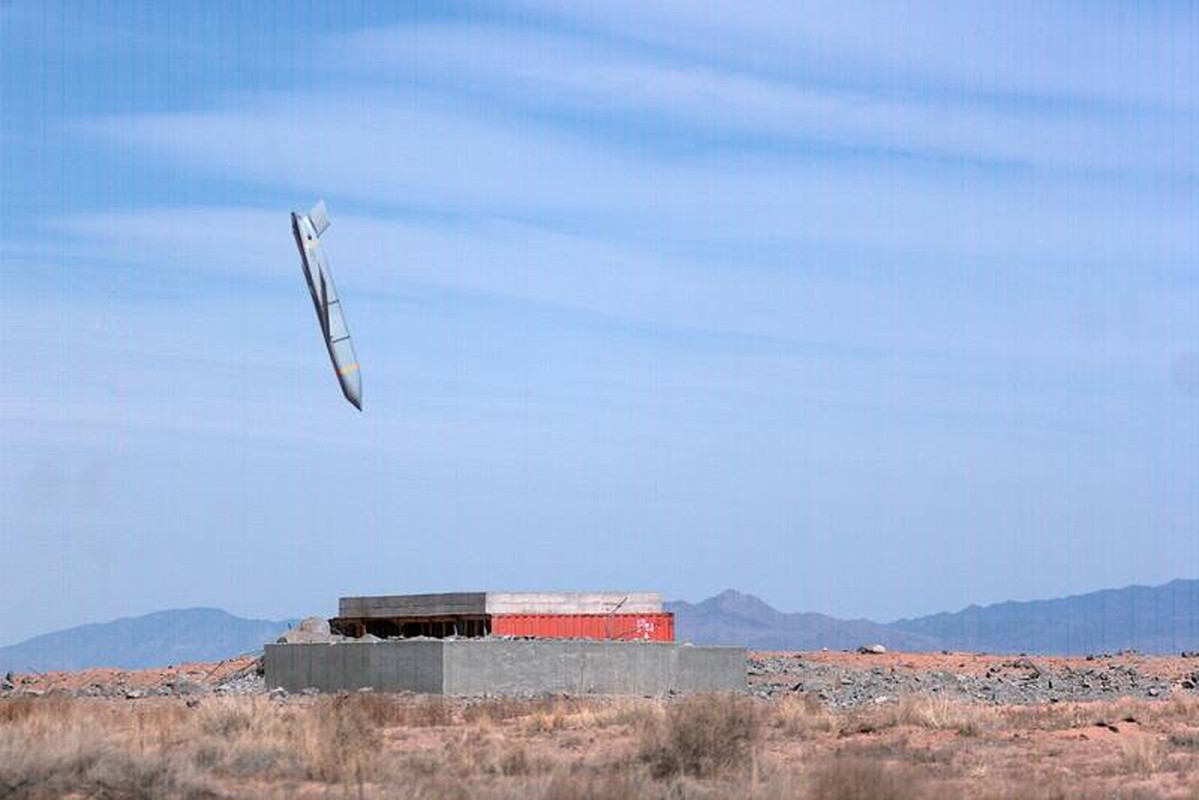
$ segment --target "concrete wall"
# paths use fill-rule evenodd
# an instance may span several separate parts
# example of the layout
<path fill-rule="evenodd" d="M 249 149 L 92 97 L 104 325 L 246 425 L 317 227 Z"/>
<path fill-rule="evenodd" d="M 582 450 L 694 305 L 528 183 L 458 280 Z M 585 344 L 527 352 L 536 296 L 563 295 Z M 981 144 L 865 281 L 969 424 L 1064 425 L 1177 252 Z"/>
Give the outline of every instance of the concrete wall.
<path fill-rule="evenodd" d="M 650 592 L 490 592 L 486 593 L 452 593 L 363 597 L 342 597 L 339 601 L 339 616 L 346 618 L 379 618 L 473 616 L 507 614 L 597 614 L 620 613 L 631 614 L 662 613 L 661 594 Z"/>
<path fill-rule="evenodd" d="M 600 694 L 664 694 L 675 688 L 677 672 L 677 647 L 671 644 L 567 640 L 503 640 L 483 643 L 485 647 L 472 647 L 477 642 L 447 641 L 445 665 L 445 693 L 470 695 L 489 693 L 512 694 L 537 693 Z"/>
<path fill-rule="evenodd" d="M 413 641 L 408 642 L 289 644 L 267 644 L 264 649 L 264 669 L 268 688 L 281 687 L 292 693 L 311 687 L 329 692 L 350 691 L 368 687 L 381 691 L 409 691 L 425 693 L 443 693 L 443 655 L 440 641 Z"/>
<path fill-rule="evenodd" d="M 745 691 L 747 684 L 747 654 L 744 648 L 728 647 L 675 645 L 678 657 L 675 690 L 684 693 L 711 691 Z"/>
<path fill-rule="evenodd" d="M 267 685 L 294 692 L 310 687 L 330 692 L 370 687 L 378 690 L 467 695 L 552 693 L 660 695 L 670 692 L 743 691 L 746 685 L 746 651 L 741 648 L 684 646 L 670 643 L 567 640 L 482 640 L 351 642 L 334 644 L 266 645 L 264 661 Z"/>

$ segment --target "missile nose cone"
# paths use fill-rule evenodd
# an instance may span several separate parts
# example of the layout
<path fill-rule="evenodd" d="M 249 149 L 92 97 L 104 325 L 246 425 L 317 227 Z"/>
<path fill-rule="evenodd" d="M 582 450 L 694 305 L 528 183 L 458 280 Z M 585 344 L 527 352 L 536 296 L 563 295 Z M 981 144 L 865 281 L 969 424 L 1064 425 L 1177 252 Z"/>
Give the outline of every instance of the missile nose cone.
<path fill-rule="evenodd" d="M 362 410 L 362 391 L 360 374 L 356 371 L 349 375 L 342 377 L 342 382 L 344 393 L 347 399 L 352 404 L 360 411 Z"/>

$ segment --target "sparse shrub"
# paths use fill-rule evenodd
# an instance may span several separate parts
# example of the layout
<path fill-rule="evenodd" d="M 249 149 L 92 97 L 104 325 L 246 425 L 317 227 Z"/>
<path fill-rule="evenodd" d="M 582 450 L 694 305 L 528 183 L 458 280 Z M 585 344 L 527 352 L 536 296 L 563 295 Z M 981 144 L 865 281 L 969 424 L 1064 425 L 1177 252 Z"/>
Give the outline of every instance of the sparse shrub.
<path fill-rule="evenodd" d="M 0 725 L 21 723 L 33 718 L 41 717 L 63 719 L 74 709 L 74 702 L 71 698 L 58 694 L 51 694 L 41 697 L 18 697 L 0 701 Z"/>
<path fill-rule="evenodd" d="M 604 727 L 616 725 L 629 725 L 639 729 L 653 716 L 654 702 L 642 699 L 610 698 L 601 706 L 592 708 L 584 712 L 583 727 L 589 726 Z"/>
<path fill-rule="evenodd" d="M 291 752 L 271 744 L 257 745 L 246 743 L 232 753 L 225 767 L 227 773 L 235 777 L 245 777 L 272 776 L 292 773 L 297 768 Z"/>
<path fill-rule="evenodd" d="M 1165 702 L 1148 704 L 1155 707 L 1160 719 L 1192 722 L 1199 718 L 1199 696 L 1176 693 Z"/>
<path fill-rule="evenodd" d="M 378 770 L 378 759 L 373 757 L 381 743 L 380 727 L 376 720 L 392 718 L 393 704 L 367 695 L 342 695 L 319 698 L 309 704 L 293 706 L 259 702 L 258 698 L 227 698 L 207 703 L 196 713 L 191 744 L 192 763 L 197 767 L 220 775 L 241 778 L 305 778 L 330 783 L 347 782 Z"/>
<path fill-rule="evenodd" d="M 379 729 L 371 717 L 377 705 L 364 699 L 370 695 L 355 694 L 320 698 L 311 710 L 313 729 L 306 741 L 305 761 L 311 778 L 332 783 L 356 779 L 372 766 L 381 741 Z"/>
<path fill-rule="evenodd" d="M 531 768 L 530 760 L 527 751 L 523 746 L 517 745 L 504 754 L 500 761 L 500 771 L 504 776 L 525 775 L 530 774 Z"/>
<path fill-rule="evenodd" d="M 1199 730 L 1191 730 L 1181 731 L 1170 734 L 1168 740 L 1171 745 L 1182 749 L 1195 750 L 1199 751 Z"/>
<path fill-rule="evenodd" d="M 198 768 L 205 771 L 211 771 L 217 768 L 222 761 L 223 753 L 223 748 L 212 742 L 203 742 L 197 745 L 192 755 L 193 761 Z"/>
<path fill-rule="evenodd" d="M 74 715 L 64 719 L 26 715 L 25 720 L 40 731 L 32 736 L 21 726 L 0 730 L 0 797 L 22 800 L 67 797 L 124 798 L 137 800 L 163 797 L 200 800 L 219 796 L 191 768 L 190 764 L 170 754 L 140 755 L 112 746 L 105 738 L 106 731 L 86 730 Z M 47 708 L 39 706 L 35 714 Z"/>
<path fill-rule="evenodd" d="M 393 723 L 408 727 L 434 727 L 451 725 L 454 721 L 454 709 L 452 705 L 446 698 L 439 696 L 427 696 L 417 698 L 399 705 L 399 714 Z"/>
<path fill-rule="evenodd" d="M 1029 779 L 1008 780 L 997 786 L 988 786 L 978 793 L 977 800 L 1088 800 L 1085 796 L 1064 786 L 1056 779 L 1034 781 Z M 1137 800 L 1121 793 L 1118 800 Z"/>
<path fill-rule="evenodd" d="M 502 734 L 494 732 L 488 726 L 476 726 L 470 727 L 464 726 L 453 731 L 452 737 L 444 741 L 443 748 L 437 756 L 443 769 L 459 776 L 486 774 L 499 774 L 501 770 L 500 762 L 502 757 Z"/>
<path fill-rule="evenodd" d="M 515 718 L 537 715 L 546 716 L 556 714 L 565 714 L 583 706 L 584 701 L 577 699 L 548 696 L 530 698 L 508 697 L 495 697 L 472 703 L 463 709 L 463 717 L 466 722 L 471 723 L 485 722 L 490 723 L 499 723 Z"/>
<path fill-rule="evenodd" d="M 221 703 L 219 704 L 209 704 L 203 707 L 199 716 L 201 731 L 207 735 L 229 739 L 247 731 L 252 727 L 253 721 L 251 714 L 253 709 L 237 703 Z"/>
<path fill-rule="evenodd" d="M 401 696 L 385 693 L 364 692 L 341 696 L 343 703 L 360 711 L 375 727 L 432 727 L 452 724 L 454 720 L 453 704 L 446 698 L 439 696 Z"/>
<path fill-rule="evenodd" d="M 623 800 L 665 800 L 684 796 L 674 784 L 652 780 L 642 772 L 624 769 L 616 772 L 598 771 L 581 772 L 573 771 L 555 773 L 541 796 L 542 800 L 612 800 L 616 798 Z"/>
<path fill-rule="evenodd" d="M 784 696 L 772 704 L 769 713 L 770 726 L 779 730 L 787 737 L 808 738 L 820 733 L 829 733 L 837 727 L 836 718 L 823 706 L 818 697 L 812 694 L 794 694 Z"/>
<path fill-rule="evenodd" d="M 528 732 L 545 733 L 569 729 L 585 729 L 618 725 L 636 725 L 639 729 L 652 714 L 656 702 L 638 698 L 605 697 L 569 698 L 556 700 L 552 706 L 532 713 L 523 727 Z"/>
<path fill-rule="evenodd" d="M 1097 720 L 1096 711 L 1090 704 L 1055 704 L 1043 703 L 1029 706 L 1004 708 L 999 716 L 1005 727 L 1015 729 L 1052 731 L 1083 727 L 1089 727 Z M 1113 715 L 1100 713 L 1100 718 Z M 1109 712 L 1113 708 L 1108 706 Z"/>
<path fill-rule="evenodd" d="M 251 777 L 268 779 L 294 775 L 301 772 L 298 742 L 304 739 L 310 725 L 292 711 L 270 704 L 259 703 L 255 699 L 227 698 L 206 703 L 195 715 L 191 730 L 183 732 L 183 738 L 189 746 L 192 762 L 198 769 L 218 775 L 245 778 Z"/>
<path fill-rule="evenodd" d="M 926 800 L 966 796 L 990 800 L 1071 800 L 1110 795 L 1117 784 L 1121 798 L 1151 797 L 1150 780 L 1168 772 L 1171 786 L 1185 787 L 1199 744 L 1195 698 L 1159 701 L 1138 700 L 1000 708 L 930 697 L 833 712 L 812 696 L 792 694 L 767 703 L 739 695 L 689 697 L 670 702 L 640 698 L 503 698 L 480 700 L 371 693 L 269 701 L 262 697 L 205 697 L 195 709 L 176 697 L 131 701 L 50 696 L 0 701 L 0 797 L 186 798 L 319 796 L 414 800 L 568 800 L 706 800 L 734 796 L 747 800 L 799 797 L 842 799 L 911 797 Z M 1001 728 L 999 747 L 924 731 L 948 731 L 984 736 Z M 1056 730 L 1078 727 L 1065 736 L 1023 735 L 1026 730 Z M 1119 727 L 1119 737 L 1094 729 L 1099 719 Z M 839 738 L 869 726 L 877 735 Z M 1022 762 L 1032 747 L 1044 761 Z M 1106 763 L 1093 756 L 1106 747 Z"/>
<path fill-rule="evenodd" d="M 642 760 L 648 764 L 655 778 L 681 774 L 697 777 L 710 777 L 747 766 L 756 755 L 755 748 L 760 739 L 763 726 L 763 715 L 754 701 L 742 695 L 730 694 L 692 695 L 668 706 L 664 713 L 643 728 L 639 751 Z"/>
<path fill-rule="evenodd" d="M 570 718 L 574 716 L 571 712 L 576 709 L 560 704 L 556 704 L 553 708 L 533 714 L 528 720 L 525 728 L 530 731 L 542 733 L 546 733 L 564 729 L 568 726 Z"/>
<path fill-rule="evenodd" d="M 810 781 L 810 796 L 824 800 L 903 800 L 925 796 L 926 788 L 911 769 L 856 755 L 850 756 L 841 755 L 827 759 L 812 770 Z"/>
<path fill-rule="evenodd" d="M 1149 736 L 1139 735 L 1123 743 L 1121 754 L 1121 763 L 1125 772 L 1138 775 L 1150 775 L 1160 769 L 1164 761 L 1163 747 L 1159 741 Z"/>
<path fill-rule="evenodd" d="M 907 725 L 934 730 L 954 730 L 963 735 L 976 736 L 993 723 L 994 713 L 990 710 L 972 703 L 952 700 L 948 698 L 925 695 L 909 695 L 900 699 L 898 703 L 886 707 L 886 725 L 901 726 Z"/>
<path fill-rule="evenodd" d="M 152 800 L 156 798 L 179 798 L 183 800 L 205 800 L 222 797 L 178 759 L 160 754 L 153 757 L 134 757 L 130 755 L 108 752 L 95 762 L 87 772 L 79 775 L 72 790 L 90 797 L 125 798 L 132 800 Z"/>

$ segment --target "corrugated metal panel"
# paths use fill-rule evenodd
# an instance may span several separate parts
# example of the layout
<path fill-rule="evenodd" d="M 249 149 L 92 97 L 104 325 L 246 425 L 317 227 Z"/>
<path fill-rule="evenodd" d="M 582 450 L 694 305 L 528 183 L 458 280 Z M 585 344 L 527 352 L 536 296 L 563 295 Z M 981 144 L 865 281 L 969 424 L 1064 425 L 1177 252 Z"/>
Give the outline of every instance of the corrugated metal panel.
<path fill-rule="evenodd" d="M 654 614 L 568 615 L 554 614 L 516 615 L 499 614 L 491 616 L 491 634 L 496 635 L 522 636 L 542 638 L 615 639 L 619 640 L 674 641 L 673 613 L 658 613 Z"/>

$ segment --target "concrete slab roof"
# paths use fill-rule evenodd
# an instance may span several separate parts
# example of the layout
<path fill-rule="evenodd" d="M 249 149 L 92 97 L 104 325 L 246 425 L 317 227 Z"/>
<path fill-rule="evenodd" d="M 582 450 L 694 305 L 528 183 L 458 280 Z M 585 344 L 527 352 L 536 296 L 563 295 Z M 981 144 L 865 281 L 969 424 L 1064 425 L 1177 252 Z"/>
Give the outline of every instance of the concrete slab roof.
<path fill-rule="evenodd" d="M 339 603 L 339 616 L 345 618 L 382 618 L 554 614 L 638 614 L 662 612 L 662 599 L 658 592 L 468 592 L 358 597 L 341 597 Z"/>

